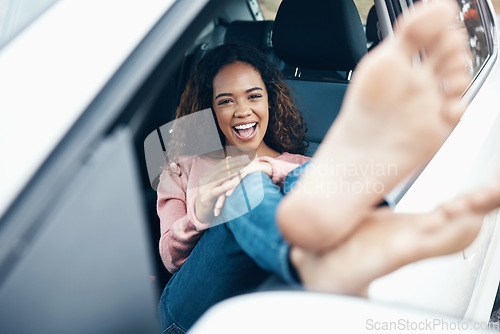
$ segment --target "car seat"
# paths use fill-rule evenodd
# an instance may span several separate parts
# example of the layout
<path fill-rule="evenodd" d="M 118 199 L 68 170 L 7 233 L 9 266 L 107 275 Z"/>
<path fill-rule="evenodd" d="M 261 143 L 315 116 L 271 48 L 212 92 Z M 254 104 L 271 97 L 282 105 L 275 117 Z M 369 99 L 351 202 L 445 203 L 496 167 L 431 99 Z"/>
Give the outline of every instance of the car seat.
<path fill-rule="evenodd" d="M 285 64 L 275 55 L 272 42 L 272 37 L 274 21 L 269 20 L 261 21 L 245 21 L 237 20 L 232 22 L 231 22 L 227 28 L 224 40 L 224 44 L 245 44 L 252 45 L 266 55 L 269 60 L 275 64 L 283 71 Z"/>
<path fill-rule="evenodd" d="M 334 1 L 312 0 L 305 2 L 301 0 L 284 0 L 279 7 L 274 24 L 273 37 L 273 45 L 276 55 L 294 70 L 287 82 L 293 92 L 294 101 L 301 111 L 308 126 L 306 137 L 310 144 L 306 155 L 312 156 L 338 114 L 352 72 L 360 60 L 367 52 L 366 39 L 362 23 L 356 7 L 352 0 L 338 0 Z"/>
<path fill-rule="evenodd" d="M 268 20 L 264 21 L 245 21 L 237 20 L 232 22 L 231 22 L 227 28 L 224 39 L 224 44 L 250 44 L 266 54 L 273 53 L 272 44 L 272 39 L 273 21 Z"/>
<path fill-rule="evenodd" d="M 366 25 L 366 35 L 367 41 L 369 44 L 369 52 L 381 42 L 381 39 L 379 35 L 378 22 L 378 18 L 375 6 L 372 6 L 367 16 Z"/>

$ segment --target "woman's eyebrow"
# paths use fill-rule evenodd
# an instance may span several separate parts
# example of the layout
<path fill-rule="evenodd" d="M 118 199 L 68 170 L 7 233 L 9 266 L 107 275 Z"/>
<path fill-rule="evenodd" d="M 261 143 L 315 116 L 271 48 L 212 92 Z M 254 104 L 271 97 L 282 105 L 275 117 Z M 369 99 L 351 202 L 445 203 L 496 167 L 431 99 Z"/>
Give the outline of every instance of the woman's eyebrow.
<path fill-rule="evenodd" d="M 251 88 L 247 90 L 246 89 L 246 93 L 249 93 L 256 90 L 264 90 L 260 87 L 254 87 L 252 88 Z"/>
<path fill-rule="evenodd" d="M 215 98 L 214 100 L 218 99 L 220 97 L 227 96 L 231 96 L 234 94 L 228 93 L 220 93 L 222 94 L 218 94 Z"/>
<path fill-rule="evenodd" d="M 213 99 L 215 100 L 221 97 L 227 96 L 229 97 L 234 95 L 231 93 L 220 93 Z M 245 93 L 249 93 L 258 90 L 264 90 L 260 87 L 254 87 L 245 91 Z"/>

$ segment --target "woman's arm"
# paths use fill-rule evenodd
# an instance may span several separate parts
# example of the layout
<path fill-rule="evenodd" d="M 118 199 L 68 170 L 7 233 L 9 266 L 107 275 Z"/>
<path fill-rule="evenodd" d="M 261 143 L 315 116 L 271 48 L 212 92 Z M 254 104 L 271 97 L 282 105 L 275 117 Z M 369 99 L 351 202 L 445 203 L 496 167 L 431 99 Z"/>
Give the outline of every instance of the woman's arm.
<path fill-rule="evenodd" d="M 273 182 L 278 185 L 281 185 L 289 173 L 300 165 L 301 165 L 310 160 L 310 158 L 301 155 L 285 153 L 277 158 L 265 157 L 259 157 L 256 161 L 268 163 L 270 165 L 272 172 L 270 176 Z"/>
<path fill-rule="evenodd" d="M 164 264 L 169 271 L 173 273 L 179 269 L 187 258 L 201 236 L 203 229 L 206 225 L 198 221 L 195 216 L 192 203 L 196 198 L 188 198 L 187 194 L 188 180 L 188 169 L 186 166 L 183 171 L 178 170 L 176 165 L 172 165 L 162 173 L 157 191 L 157 212 L 160 219 L 160 227 L 161 235 L 159 243 L 159 251 Z"/>
<path fill-rule="evenodd" d="M 183 264 L 203 233 L 197 230 L 195 224 L 188 219 L 186 202 L 176 198 L 169 198 L 161 197 L 158 202 L 158 214 L 160 218 L 161 234 L 159 245 L 160 255 L 164 264 L 168 270 L 172 273 L 176 272 Z"/>
<path fill-rule="evenodd" d="M 209 227 L 214 217 L 214 204 L 220 193 L 224 193 L 229 189 L 225 181 L 235 176 L 227 177 L 228 173 L 232 175 L 243 167 L 248 159 L 249 158 L 233 158 L 228 161 L 223 161 L 210 168 L 205 165 L 196 163 L 196 158 L 187 160 L 182 163 L 182 168 L 175 164 L 170 165 L 160 176 L 160 183 L 157 190 L 158 197 L 157 202 L 157 210 L 160 220 L 161 236 L 159 246 L 160 254 L 167 269 L 171 272 L 175 272 L 182 266 L 201 236 L 203 230 Z M 187 190 L 189 187 L 189 195 Z"/>

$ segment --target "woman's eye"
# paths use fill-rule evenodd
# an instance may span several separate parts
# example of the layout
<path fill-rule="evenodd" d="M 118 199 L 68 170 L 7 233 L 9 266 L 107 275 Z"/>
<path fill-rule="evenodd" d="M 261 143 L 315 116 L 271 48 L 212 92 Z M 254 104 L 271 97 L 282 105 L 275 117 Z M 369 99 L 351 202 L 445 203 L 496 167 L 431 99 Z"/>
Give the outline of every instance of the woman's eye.
<path fill-rule="evenodd" d="M 223 105 L 228 103 L 232 101 L 229 99 L 223 99 L 225 100 L 220 100 L 218 103 L 218 105 Z"/>
<path fill-rule="evenodd" d="M 262 97 L 262 95 L 260 94 L 252 94 L 250 97 L 250 99 L 257 99 Z"/>

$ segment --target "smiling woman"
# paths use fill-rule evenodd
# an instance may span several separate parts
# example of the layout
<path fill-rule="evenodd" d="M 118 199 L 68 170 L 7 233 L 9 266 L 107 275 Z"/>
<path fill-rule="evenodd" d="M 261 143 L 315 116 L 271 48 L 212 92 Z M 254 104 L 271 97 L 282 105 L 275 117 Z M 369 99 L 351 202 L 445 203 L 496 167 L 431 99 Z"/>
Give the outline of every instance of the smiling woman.
<path fill-rule="evenodd" d="M 182 96 L 174 129 L 181 134 L 168 145 L 174 150 L 182 148 L 177 141 L 193 129 L 179 126 L 187 116 L 191 116 L 202 109 L 212 108 L 222 147 L 217 151 L 190 156 L 177 152 L 168 155 L 177 159 L 161 175 L 158 190 L 158 213 L 161 223 L 160 253 L 166 268 L 174 274 L 166 286 L 159 305 L 162 327 L 188 329 L 203 312 L 218 301 L 256 288 L 268 277 L 275 274 L 287 283 L 297 283 L 297 278 L 289 259 L 289 246 L 283 239 L 273 218 L 277 204 L 284 195 L 280 186 L 290 171 L 310 159 L 301 155 L 288 153 L 303 153 L 306 146 L 304 142 L 305 131 L 301 114 L 291 101 L 290 92 L 284 82 L 281 72 L 261 53 L 252 47 L 227 44 L 210 51 L 198 64 Z M 189 304 L 190 312 L 185 311 Z"/>
<path fill-rule="evenodd" d="M 339 293 L 364 294 L 373 279 L 419 259 L 456 252 L 470 243 L 478 232 L 485 214 L 498 205 L 498 193 L 491 189 L 473 206 L 459 204 L 472 202 L 477 193 L 462 197 L 427 214 L 404 215 L 380 206 L 385 190 L 392 189 L 424 162 L 432 158 L 459 120 L 464 110 L 459 98 L 471 80 L 468 66 L 469 52 L 462 46 L 467 37 L 464 29 L 449 29 L 455 22 L 459 10 L 451 0 L 427 6 L 417 5 L 412 13 L 400 20 L 395 38 L 384 43 L 360 62 L 343 102 L 342 112 L 316 152 L 314 161 L 294 169 L 307 158 L 285 154 L 287 141 L 276 141 L 276 134 L 285 136 L 291 144 L 298 141 L 292 130 L 301 130 L 293 121 L 302 119 L 286 102 L 289 93 L 278 71 L 256 49 L 228 44 L 209 51 L 198 64 L 181 99 L 176 117 L 189 116 L 202 109 L 214 112 L 221 142 L 226 148 L 209 154 L 182 156 L 162 172 L 158 189 L 158 212 L 161 222 L 160 252 L 165 265 L 173 275 L 163 291 L 159 306 L 163 329 L 184 332 L 207 309 L 219 301 L 255 288 L 266 278 L 275 273 L 287 284 L 301 283 L 308 288 Z M 375 162 L 384 166 L 397 165 L 397 175 L 338 175 L 322 171 L 340 165 L 371 165 Z M 251 150 L 255 150 L 262 173 L 249 173 L 243 167 Z M 353 188 L 361 181 L 381 182 L 383 189 L 378 193 Z M 412 66 L 411 58 L 423 48 L 427 56 L 418 67 Z M 457 86 L 443 92 L 442 82 L 453 82 Z M 347 183 L 347 190 L 333 191 L 331 186 Z M 447 71 L 435 71 L 446 63 Z M 470 208 L 462 211 L 456 207 Z"/>
<path fill-rule="evenodd" d="M 236 147 L 243 151 L 253 150 L 259 156 L 268 156 L 275 157 L 281 154 L 267 146 L 263 140 L 268 126 L 269 115 L 268 104 L 268 94 L 264 83 L 258 71 L 246 63 L 238 62 L 236 63 L 227 65 L 220 70 L 213 80 L 214 109 L 218 122 L 219 126 L 225 137 L 226 143 Z"/>

